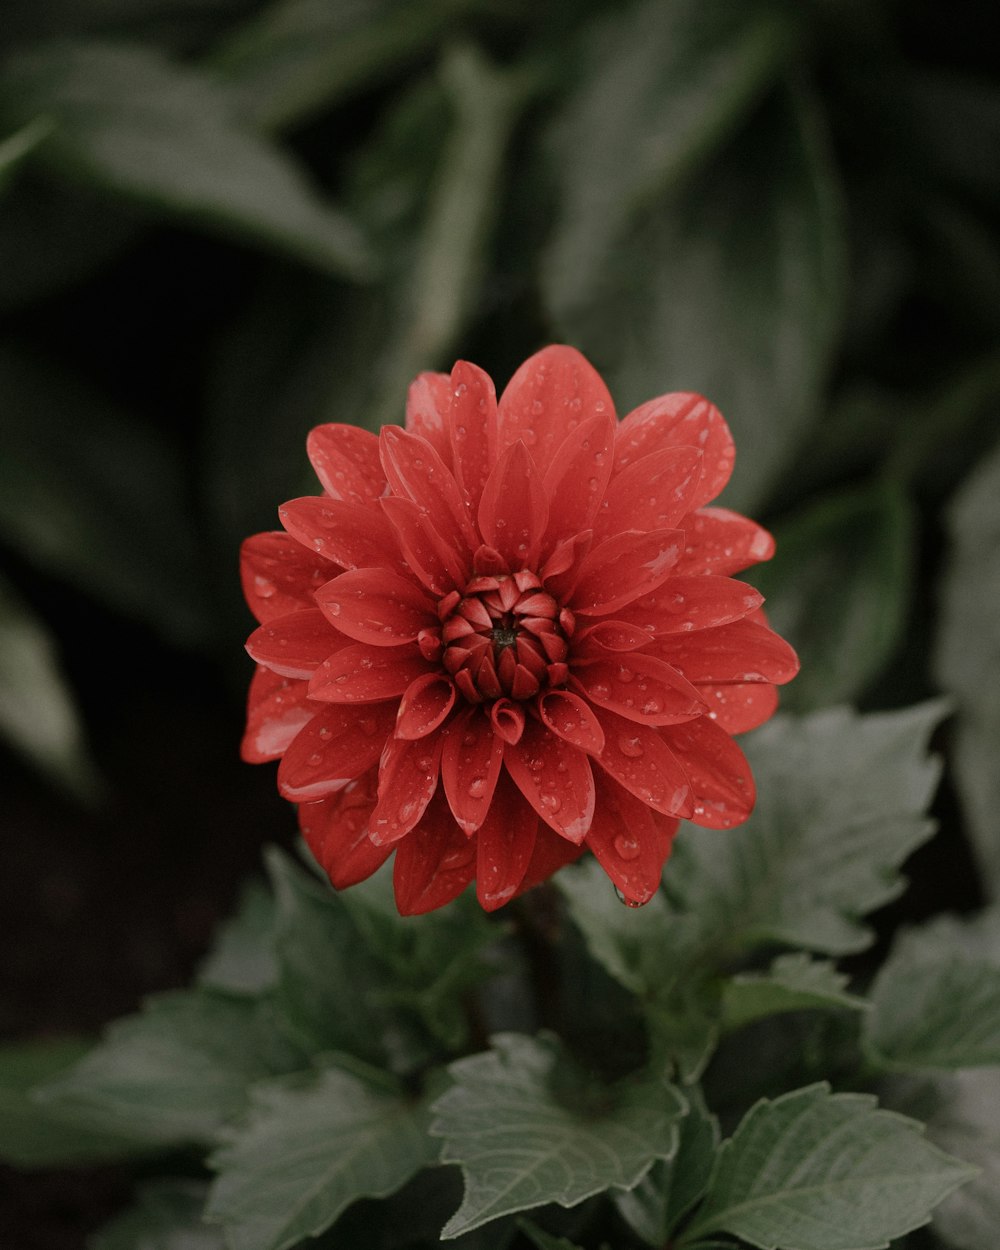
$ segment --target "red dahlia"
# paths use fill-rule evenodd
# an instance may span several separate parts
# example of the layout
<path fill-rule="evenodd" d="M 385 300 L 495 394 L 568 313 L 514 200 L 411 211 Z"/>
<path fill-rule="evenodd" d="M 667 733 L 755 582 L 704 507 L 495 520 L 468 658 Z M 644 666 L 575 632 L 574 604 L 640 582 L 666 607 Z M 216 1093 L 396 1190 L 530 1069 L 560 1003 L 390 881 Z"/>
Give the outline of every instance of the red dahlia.
<path fill-rule="evenodd" d="M 254 535 L 242 547 L 242 574 L 246 598 L 261 624 L 246 645 L 259 666 L 251 684 L 243 757 L 253 763 L 280 758 L 278 789 L 299 807 L 302 834 L 337 888 L 368 878 L 394 850 L 395 899 L 402 914 L 428 911 L 453 899 L 474 877 L 481 906 L 494 910 L 590 848 L 627 902 L 641 905 L 656 891 L 680 817 L 709 827 L 730 827 L 747 818 L 754 801 L 753 778 L 733 735 L 763 723 L 776 707 L 775 685 L 795 676 L 797 657 L 763 620 L 759 592 L 729 576 L 773 554 L 772 538 L 751 520 L 708 504 L 726 485 L 735 456 L 730 432 L 715 406 L 695 394 L 676 393 L 648 401 L 617 423 L 610 394 L 593 367 L 572 348 L 554 345 L 523 363 L 497 403 L 491 378 L 467 361 L 445 374 L 422 373 L 409 390 L 405 429 L 385 426 L 380 435 L 331 423 L 312 430 L 306 446 L 324 494 L 291 501 L 279 510 L 284 531 Z"/>

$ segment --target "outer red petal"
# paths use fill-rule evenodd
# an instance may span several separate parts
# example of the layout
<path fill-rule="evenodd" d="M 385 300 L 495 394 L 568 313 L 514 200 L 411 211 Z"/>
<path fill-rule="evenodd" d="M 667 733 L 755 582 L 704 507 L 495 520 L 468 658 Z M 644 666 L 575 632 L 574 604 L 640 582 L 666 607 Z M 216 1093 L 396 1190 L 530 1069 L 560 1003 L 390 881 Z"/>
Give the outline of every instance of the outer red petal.
<path fill-rule="evenodd" d="M 325 491 L 334 499 L 360 504 L 371 503 L 384 493 L 386 483 L 379 459 L 377 437 L 370 432 L 347 424 L 328 423 L 314 428 L 307 437 L 307 452 L 311 463 Z"/>
<path fill-rule="evenodd" d="M 691 510 L 702 480 L 702 455 L 699 449 L 686 447 L 668 447 L 637 460 L 612 480 L 594 526 L 595 532 L 600 539 L 621 531 L 671 528 L 675 527 Z"/>
<path fill-rule="evenodd" d="M 449 376 L 443 373 L 425 372 L 418 375 L 408 390 L 405 421 L 405 427 L 408 432 L 423 438 L 431 444 L 445 463 L 450 465 L 450 443 L 448 425 L 452 388 Z"/>
<path fill-rule="evenodd" d="M 514 896 L 522 882 L 534 852 L 539 822 L 537 814 L 525 800 L 507 776 L 503 775 L 500 779 L 486 820 L 477 833 L 476 891 L 480 904 L 486 911 L 493 911 L 506 903 Z"/>
<path fill-rule="evenodd" d="M 611 880 L 628 902 L 638 905 L 646 903 L 659 889 L 663 867 L 671 849 L 672 835 L 668 830 L 676 831 L 679 821 L 670 821 L 665 831 L 648 807 L 609 777 L 602 775 L 597 779 L 598 793 L 596 810 L 587 844 Z"/>
<path fill-rule="evenodd" d="M 422 914 L 447 904 L 462 892 L 474 877 L 477 852 L 476 841 L 465 836 L 454 821 L 442 795 L 438 792 L 431 801 L 419 824 L 397 845 L 393 875 L 397 909 L 404 915 Z"/>
<path fill-rule="evenodd" d="M 687 517 L 682 524 L 687 538 L 675 571 L 679 574 L 696 574 L 711 573 L 726 576 L 734 574 L 762 561 L 769 560 L 774 552 L 774 539 L 768 532 L 754 522 L 734 512 L 720 508 L 703 508 Z"/>
<path fill-rule="evenodd" d="M 387 477 L 395 493 L 411 500 L 424 508 L 439 534 L 459 553 L 476 549 L 478 540 L 466 509 L 461 491 L 451 471 L 429 443 L 396 427 L 388 426 L 382 429 L 380 437 L 380 454 Z"/>
<path fill-rule="evenodd" d="M 703 476 L 690 507 L 698 507 L 716 497 L 726 485 L 732 472 L 735 450 L 730 431 L 717 408 L 699 395 L 674 392 L 646 402 L 625 417 L 618 428 L 615 467 L 616 474 L 642 457 L 666 447 L 696 447 L 704 453 Z"/>
<path fill-rule="evenodd" d="M 402 563 L 394 532 L 381 512 L 374 507 L 320 497 L 304 497 L 288 502 L 279 509 L 279 515 L 286 530 L 297 542 L 320 553 L 340 567 L 348 569 L 377 566 L 399 568 Z"/>
<path fill-rule="evenodd" d="M 746 617 L 760 607 L 763 597 L 756 589 L 739 581 L 709 574 L 699 575 L 671 575 L 658 589 L 626 606 L 620 612 L 621 618 L 659 634 L 682 633 L 720 626 Z"/>
<path fill-rule="evenodd" d="M 441 776 L 446 796 L 455 820 L 466 834 L 470 835 L 482 825 L 487 816 L 500 773 L 503 754 L 503 744 L 485 713 L 479 708 L 470 708 L 449 724 L 444 742 L 441 761 Z"/>
<path fill-rule="evenodd" d="M 616 617 L 616 619 L 601 619 L 580 629 L 574 634 L 573 647 L 574 658 L 606 658 L 607 654 L 634 651 L 647 645 L 652 636 L 651 628 L 639 626 Z"/>
<path fill-rule="evenodd" d="M 606 746 L 596 762 L 613 778 L 644 803 L 667 816 L 688 817 L 693 812 L 694 806 L 690 783 L 681 763 L 665 743 L 664 736 L 670 731 L 635 723 L 604 709 L 597 709 L 596 714 L 605 734 Z"/>
<path fill-rule="evenodd" d="M 451 377 L 452 396 L 449 422 L 452 460 L 456 478 L 463 492 L 471 519 L 476 516 L 484 486 L 497 459 L 497 404 L 493 382 L 483 370 L 469 362 L 459 361 L 454 367 Z"/>
<path fill-rule="evenodd" d="M 259 665 L 251 681 L 248 698 L 247 723 L 241 746 L 241 758 L 248 763 L 263 763 L 280 757 L 292 740 L 315 713 L 316 707 L 307 703 L 307 685 L 305 681 L 288 679 Z"/>
<path fill-rule="evenodd" d="M 319 555 L 305 551 L 302 546 L 288 535 L 280 532 L 264 532 L 246 539 L 241 548 L 240 570 L 243 589 L 248 605 L 258 621 L 264 623 L 298 610 L 313 607 L 312 592 L 333 574 L 334 567 Z"/>
<path fill-rule="evenodd" d="M 568 604 L 574 612 L 586 615 L 607 615 L 659 586 L 670 574 L 683 548 L 684 536 L 681 530 L 660 530 L 647 533 L 629 531 L 615 536 L 596 547 L 583 559 L 577 583 Z"/>
<path fill-rule="evenodd" d="M 373 770 L 331 798 L 299 805 L 299 824 L 303 837 L 317 861 L 326 872 L 336 889 L 345 889 L 367 878 L 379 868 L 391 852 L 391 847 L 376 847 L 368 837 L 368 822 L 374 803 L 377 770 Z"/>
<path fill-rule="evenodd" d="M 348 640 L 334 628 L 318 609 L 312 608 L 274 619 L 253 632 L 246 643 L 246 649 L 253 659 L 282 676 L 303 679 L 309 679 L 327 658 L 348 644 Z"/>
<path fill-rule="evenodd" d="M 468 581 L 470 565 L 436 530 L 427 511 L 411 500 L 395 496 L 387 496 L 380 501 L 384 512 L 394 531 L 408 568 L 426 587 L 440 597 L 455 589 L 462 589 Z"/>
<path fill-rule="evenodd" d="M 377 763 L 394 724 L 393 707 L 385 704 L 365 706 L 339 704 L 322 707 L 287 748 L 278 770 L 278 787 L 283 797 L 295 802 L 308 802 L 323 798 L 344 788 Z"/>
<path fill-rule="evenodd" d="M 546 823 L 569 842 L 580 843 L 585 838 L 593 815 L 595 798 L 593 777 L 589 760 L 585 754 L 562 740 L 537 721 L 527 718 L 524 731 L 518 743 L 504 745 L 504 760 L 506 769 L 521 792 Z"/>
<path fill-rule="evenodd" d="M 516 893 L 520 895 L 551 877 L 556 871 L 579 858 L 584 852 L 585 844 L 577 845 L 558 835 L 543 822 L 539 822 L 534 849 L 524 877 Z"/>
<path fill-rule="evenodd" d="M 415 679 L 405 691 L 399 704 L 395 734 L 399 738 L 416 740 L 425 737 L 443 722 L 455 703 L 456 693 L 454 685 L 450 677 L 443 673 L 428 672 Z"/>
<path fill-rule="evenodd" d="M 506 451 L 495 466 L 484 487 L 478 513 L 479 528 L 485 542 L 500 552 L 512 572 L 532 566 L 537 558 L 548 520 L 548 503 L 540 475 L 524 444 L 519 442 Z"/>
<path fill-rule="evenodd" d="M 539 466 L 547 465 L 558 447 L 575 426 L 592 416 L 614 415 L 614 407 L 606 386 L 589 362 L 574 348 L 556 345 L 548 347 L 532 356 L 519 367 L 500 398 L 498 409 L 499 451 L 522 440 Z"/>
<path fill-rule="evenodd" d="M 798 659 L 792 647 L 769 628 L 752 620 L 744 619 L 714 628 L 660 636 L 653 640 L 647 649 L 678 669 L 689 681 L 699 684 L 743 683 L 756 681 L 783 684 L 791 680 L 799 670 Z"/>
<path fill-rule="evenodd" d="M 572 671 L 574 682 L 592 702 L 630 720 L 656 726 L 674 724 L 695 718 L 707 710 L 699 692 L 670 665 L 643 653 L 631 652 L 617 657 L 574 664 Z"/>
<path fill-rule="evenodd" d="M 382 756 L 379 775 L 379 798 L 371 818 L 369 832 L 373 841 L 381 845 L 393 843 L 406 836 L 421 818 L 437 788 L 443 735 L 440 730 L 427 738 L 416 740 L 388 739 Z"/>
<path fill-rule="evenodd" d="M 690 818 L 694 823 L 713 828 L 729 828 L 744 821 L 752 810 L 755 800 L 755 787 L 750 768 L 741 750 L 727 733 L 707 716 L 683 725 L 674 726 L 662 731 L 665 739 L 681 761 L 691 783 L 695 798 L 694 809 Z"/>
<path fill-rule="evenodd" d="M 401 696 L 414 679 L 427 671 L 427 662 L 415 646 L 378 647 L 355 643 L 345 647 L 324 661 L 313 675 L 309 687 L 310 697 L 322 701 L 343 703 L 374 702 Z"/>
<path fill-rule="evenodd" d="M 322 586 L 315 594 L 317 606 L 335 627 L 354 640 L 377 646 L 393 647 L 416 639 L 421 630 L 438 625 L 434 603 L 416 583 L 408 578 L 386 569 L 365 568 L 346 572 Z"/>
<path fill-rule="evenodd" d="M 604 745 L 604 734 L 592 710 L 586 701 L 570 691 L 560 689 L 548 691 L 538 699 L 538 712 L 543 723 L 557 736 L 578 749 L 588 753 L 599 754 Z"/>
<path fill-rule="evenodd" d="M 550 550 L 555 544 L 584 530 L 591 528 L 601 506 L 611 473 L 614 451 L 615 423 L 609 414 L 588 418 L 569 434 L 556 451 L 545 473 L 544 486 L 549 498 L 549 520 L 544 549 Z"/>
<path fill-rule="evenodd" d="M 698 688 L 709 707 L 709 715 L 728 734 L 737 734 L 749 731 L 764 723 L 772 716 L 778 705 L 778 693 L 774 685 L 766 683 L 739 683 L 726 685 L 702 685 Z"/>

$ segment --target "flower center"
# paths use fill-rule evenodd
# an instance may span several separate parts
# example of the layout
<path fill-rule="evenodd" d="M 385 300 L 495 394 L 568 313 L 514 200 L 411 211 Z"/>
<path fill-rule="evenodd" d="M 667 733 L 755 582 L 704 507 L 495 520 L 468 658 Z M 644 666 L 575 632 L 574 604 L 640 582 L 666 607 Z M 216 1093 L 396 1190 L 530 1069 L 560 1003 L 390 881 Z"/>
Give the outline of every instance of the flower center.
<path fill-rule="evenodd" d="M 443 649 L 440 660 L 467 701 L 477 703 L 506 696 L 519 700 L 528 699 L 547 688 L 564 685 L 568 675 L 566 658 L 574 624 L 573 613 L 561 608 L 555 598 L 544 590 L 536 574 L 523 570 L 513 575 L 475 576 L 462 593 L 454 591 L 442 600 L 437 608 L 442 622 L 440 636 Z"/>

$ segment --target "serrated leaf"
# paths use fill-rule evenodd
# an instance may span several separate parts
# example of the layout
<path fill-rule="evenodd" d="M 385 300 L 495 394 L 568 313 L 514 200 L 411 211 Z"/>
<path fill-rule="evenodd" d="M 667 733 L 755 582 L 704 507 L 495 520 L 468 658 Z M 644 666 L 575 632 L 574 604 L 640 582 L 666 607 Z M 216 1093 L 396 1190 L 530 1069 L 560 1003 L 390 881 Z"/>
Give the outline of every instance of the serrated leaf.
<path fill-rule="evenodd" d="M 1000 1064 L 1000 908 L 995 908 L 970 921 L 947 916 L 901 934 L 870 990 L 873 1009 L 865 1024 L 865 1041 L 874 1059 L 891 1067 L 910 1069 L 938 1068 L 951 1069 Z"/>
<path fill-rule="evenodd" d="M 556 1086 L 576 1078 L 552 1041 L 507 1033 L 494 1037 L 492 1051 L 457 1061 L 448 1068 L 456 1084 L 435 1102 L 431 1133 L 444 1139 L 441 1161 L 461 1164 L 466 1187 L 463 1203 L 442 1231 L 442 1239 L 454 1238 L 503 1215 L 553 1202 L 569 1207 L 607 1188 L 627 1189 L 639 1182 L 656 1158 L 671 1158 L 677 1149 L 679 1120 L 686 1106 L 677 1091 L 663 1080 L 647 1077 L 602 1090 L 575 1085 L 571 1096 L 560 1100 Z M 587 1114 L 586 1102 L 596 1102 Z"/>
<path fill-rule="evenodd" d="M 170 992 L 148 999 L 142 1012 L 111 1024 L 103 1041 L 80 1060 L 69 1072 L 40 1089 L 44 1107 L 71 1115 L 83 1125 L 153 1149 L 213 1141 L 222 1125 L 243 1109 L 248 1085 L 270 1073 L 262 1055 L 264 1040 L 258 1032 L 255 1003 L 204 990 Z"/>
<path fill-rule="evenodd" d="M 1000 1069 L 982 1069 L 957 1073 L 934 1081 L 940 1105 L 928 1121 L 927 1134 L 936 1144 L 981 1169 L 980 1174 L 945 1199 L 934 1212 L 933 1229 L 945 1243 L 960 1250 L 995 1250 L 997 1230 L 1000 1226 Z"/>
<path fill-rule="evenodd" d="M 270 893 L 258 882 L 251 882 L 243 889 L 237 914 L 222 925 L 214 940 L 212 948 L 199 968 L 198 982 L 208 987 L 237 994 L 259 995 L 274 988 L 277 980 L 277 966 L 274 949 L 275 903 Z"/>
<path fill-rule="evenodd" d="M 134 1204 L 92 1235 L 88 1242 L 88 1250 L 225 1250 L 225 1243 L 220 1230 L 206 1226 L 202 1218 L 208 1186 L 198 1181 L 164 1180 L 149 1183 L 140 1187 Z"/>
<path fill-rule="evenodd" d="M 574 307 L 551 309 L 558 334 L 581 347 L 600 365 L 622 411 L 661 393 L 683 389 L 701 392 L 717 403 L 732 426 L 740 455 L 725 502 L 744 511 L 760 503 L 810 429 L 835 344 L 844 268 L 838 192 L 817 118 L 800 97 L 776 96 L 680 194 L 655 201 L 636 213 L 620 245 L 600 255 L 601 269 Z"/>
<path fill-rule="evenodd" d="M 866 1011 L 870 1005 L 865 999 L 846 992 L 849 977 L 838 972 L 832 962 L 813 959 L 802 951 L 778 956 L 767 972 L 737 974 L 725 983 L 722 996 L 722 1026 L 733 1031 L 766 1016 L 792 1011 L 843 1009 L 855 1011 Z"/>
<path fill-rule="evenodd" d="M 437 1145 L 426 1134 L 426 1109 L 386 1084 L 364 1079 L 355 1072 L 331 1066 L 320 1072 L 261 1084 L 253 1090 L 251 1109 L 245 1121 L 209 1162 L 219 1174 L 212 1187 L 205 1218 L 225 1226 L 229 1250 L 283 1250 L 325 1230 L 349 1204 L 361 1197 L 382 1197 L 393 1193 L 421 1168 L 435 1161 Z"/>
<path fill-rule="evenodd" d="M 975 1170 L 932 1145 L 923 1137 L 921 1124 L 878 1108 L 873 1096 L 831 1093 L 826 1085 L 816 1085 L 755 1104 L 719 1153 L 705 1200 L 679 1244 L 685 1246 L 708 1233 L 729 1232 L 764 1250 L 880 1250 L 896 1238 L 924 1224 L 939 1201 L 975 1174 Z"/>
<path fill-rule="evenodd" d="M 942 613 L 935 668 L 940 684 L 958 700 L 958 712 L 954 729 L 954 764 L 960 799 L 976 858 L 990 897 L 1000 897 L 1000 836 L 996 815 L 1000 807 L 1000 772 L 995 765 L 1000 752 L 1000 701 L 983 675 L 993 670 L 1000 655 L 1000 445 L 966 482 L 948 513 L 951 541 L 951 560 L 945 577 Z"/>
<path fill-rule="evenodd" d="M 808 709 L 855 701 L 891 657 L 900 640 L 910 596 L 915 522 L 910 504 L 899 489 L 881 482 L 872 487 L 844 492 L 814 504 L 774 529 L 777 547 L 774 559 L 754 572 L 753 582 L 765 595 L 770 624 L 794 645 L 802 662 L 801 672 L 781 698 L 788 710 Z M 831 597 L 830 586 L 837 586 L 837 594 Z"/>
<path fill-rule="evenodd" d="M 355 278 L 367 276 L 372 262 L 360 232 L 347 217 L 327 204 L 311 189 L 293 159 L 239 122 L 234 103 L 223 88 L 193 68 L 173 63 L 151 48 L 123 43 L 64 42 L 21 53 L 7 62 L 0 111 L 19 123 L 42 114 L 53 126 L 39 154 L 53 167 L 126 197 L 203 224 L 210 229 L 258 241 L 330 272 Z"/>

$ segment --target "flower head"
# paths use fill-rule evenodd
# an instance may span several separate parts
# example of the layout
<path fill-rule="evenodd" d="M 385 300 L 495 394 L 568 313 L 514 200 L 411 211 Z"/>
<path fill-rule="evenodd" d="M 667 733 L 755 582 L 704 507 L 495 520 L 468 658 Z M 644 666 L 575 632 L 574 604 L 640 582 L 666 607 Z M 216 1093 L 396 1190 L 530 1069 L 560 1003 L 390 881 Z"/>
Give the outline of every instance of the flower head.
<path fill-rule="evenodd" d="M 753 778 L 733 735 L 763 723 L 776 707 L 775 686 L 796 674 L 795 652 L 765 624 L 758 592 L 729 576 L 773 554 L 772 538 L 755 523 L 726 509 L 705 507 L 726 486 L 735 456 L 730 432 L 715 406 L 695 394 L 669 394 L 643 404 L 619 422 L 603 380 L 576 350 L 556 345 L 522 364 L 497 403 L 491 378 L 473 364 L 458 362 L 451 374 L 421 374 L 409 389 L 405 429 L 385 426 L 379 435 L 331 423 L 312 430 L 306 446 L 324 494 L 291 501 L 279 510 L 284 532 L 257 534 L 243 545 L 242 574 L 247 600 L 261 623 L 246 645 L 258 665 L 250 691 L 244 759 L 279 760 L 278 789 L 299 807 L 302 834 L 338 889 L 367 878 L 394 852 L 394 883 L 399 911 L 416 914 L 445 904 L 475 879 L 480 904 L 493 910 L 590 849 L 627 902 L 640 905 L 654 894 L 680 818 L 717 828 L 744 821 L 754 804 Z"/>

